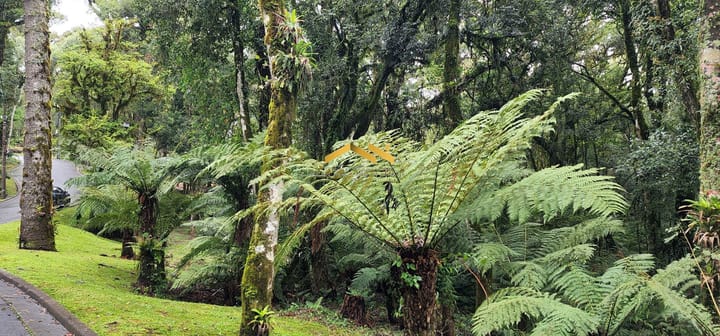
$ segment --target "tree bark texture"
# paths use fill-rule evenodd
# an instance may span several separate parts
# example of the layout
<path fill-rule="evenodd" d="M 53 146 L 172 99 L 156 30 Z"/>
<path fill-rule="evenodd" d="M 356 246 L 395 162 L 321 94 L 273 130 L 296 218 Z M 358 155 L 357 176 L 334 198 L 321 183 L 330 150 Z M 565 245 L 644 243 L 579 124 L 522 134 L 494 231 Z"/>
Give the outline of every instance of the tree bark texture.
<path fill-rule="evenodd" d="M 251 236 L 241 284 L 241 322 L 239 336 L 254 336 L 253 328 L 248 324 L 253 318 L 252 309 L 261 309 L 271 304 L 273 293 L 273 285 L 275 272 L 274 265 L 274 255 L 278 240 L 278 234 L 280 222 L 278 207 L 282 200 L 284 185 L 280 182 L 276 182 L 262 190 L 258 196 L 258 202 L 264 202 L 269 203 L 268 208 L 265 212 L 257 215 Z M 266 146 L 276 149 L 290 147 L 292 140 L 291 126 L 297 107 L 297 92 L 290 92 L 288 84 L 280 85 L 278 79 L 281 75 L 277 73 L 278 69 L 273 64 L 275 59 L 280 52 L 288 52 L 288 50 L 281 50 L 283 43 L 279 29 L 284 22 L 287 11 L 283 0 L 259 0 L 258 4 L 260 13 L 265 29 L 264 42 L 266 46 L 270 69 L 270 101 L 268 105 L 268 128 L 264 142 Z M 268 162 L 263 164 L 261 171 L 265 172 L 275 167 Z"/>
<path fill-rule="evenodd" d="M 2 115 L 2 120 L 0 120 L 0 126 L 2 130 L 0 138 L 0 166 L 1 164 L 0 173 L 0 199 L 7 198 L 7 155 L 8 133 L 9 122 L 7 121 L 8 116 L 7 114 Z"/>
<path fill-rule="evenodd" d="M 448 132 L 458 126 L 462 120 L 460 102 L 457 87 L 460 76 L 459 60 L 459 46 L 460 42 L 459 29 L 460 15 L 459 17 L 461 3 L 460 0 L 450 0 L 449 17 L 447 28 L 447 35 L 445 43 L 445 51 L 443 79 L 443 90 L 448 93 L 444 96 L 443 107 L 443 115 L 445 119 L 445 127 Z"/>
<path fill-rule="evenodd" d="M 236 95 L 238 102 L 237 111 L 233 125 L 240 125 L 240 131 L 243 141 L 247 142 L 252 136 L 252 132 L 250 126 L 249 110 L 247 101 L 248 91 L 246 83 L 244 68 L 244 45 L 241 34 L 243 28 L 241 22 L 241 13 L 237 6 L 231 6 L 231 18 L 233 25 L 234 32 L 232 46 L 233 44 L 233 54 L 235 67 L 236 81 Z M 232 130 L 234 134 L 236 130 Z"/>
<path fill-rule="evenodd" d="M 7 37 L 8 31 L 9 33 L 9 28 L 5 26 L 4 26 L 2 22 L 0 22 L 0 65 L 1 67 L 4 61 L 4 55 Z"/>
<path fill-rule="evenodd" d="M 435 251 L 426 247 L 411 246 L 400 248 L 398 253 L 402 261 L 401 268 L 393 267 L 392 276 L 402 284 L 401 291 L 403 299 L 402 315 L 406 335 L 419 336 L 434 336 L 437 328 L 436 313 L 436 290 L 439 261 Z"/>
<path fill-rule="evenodd" d="M 364 298 L 360 296 L 345 294 L 342 305 L 340 309 L 340 313 L 343 317 L 348 319 L 352 321 L 358 325 L 367 325 L 368 322 L 367 319 L 366 307 Z"/>
<path fill-rule="evenodd" d="M 131 229 L 122 229 L 122 241 L 121 258 L 130 260 L 135 258 L 135 254 L 132 245 L 132 237 L 133 237 Z"/>
<path fill-rule="evenodd" d="M 269 113 L 268 109 L 270 101 L 270 79 L 271 75 L 270 71 L 269 60 L 267 53 L 267 48 L 264 44 L 264 31 L 262 22 L 257 29 L 257 35 L 254 40 L 254 50 L 257 55 L 257 58 L 255 64 L 256 72 L 259 79 L 258 106 L 257 118 L 260 130 L 267 127 Z"/>
<path fill-rule="evenodd" d="M 25 94 L 26 100 L 24 146 L 24 159 L 23 178 L 20 202 L 21 208 L 21 222 L 19 244 L 21 249 L 55 250 L 54 227 L 52 223 L 52 202 L 51 151 L 50 106 L 51 93 L 49 61 L 50 57 L 48 24 L 49 16 L 49 3 L 44 0 L 24 0 L 25 18 L 25 67 L 26 73 Z"/>
<path fill-rule="evenodd" d="M 639 61 L 634 39 L 632 28 L 632 17 L 630 0 L 621 0 L 620 3 L 624 42 L 627 60 L 631 75 L 630 87 L 631 91 L 629 106 L 633 123 L 634 131 L 636 139 L 647 140 L 649 136 L 649 128 L 648 123 L 639 105 L 642 92 L 642 85 L 640 71 Z"/>
<path fill-rule="evenodd" d="M 720 186 L 720 142 L 720 106 L 719 102 L 720 96 L 720 2 L 713 0 L 705 0 L 703 4 L 703 20 L 701 28 L 699 67 L 700 65 L 701 84 L 700 101 L 701 107 L 700 132 L 700 192 L 704 193 L 711 190 L 718 190 Z"/>

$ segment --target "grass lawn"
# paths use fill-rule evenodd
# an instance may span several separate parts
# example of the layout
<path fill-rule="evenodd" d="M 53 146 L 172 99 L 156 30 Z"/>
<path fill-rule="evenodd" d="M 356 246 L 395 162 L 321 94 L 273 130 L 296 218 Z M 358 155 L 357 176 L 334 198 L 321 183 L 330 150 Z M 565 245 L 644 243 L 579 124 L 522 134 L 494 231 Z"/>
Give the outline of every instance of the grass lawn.
<path fill-rule="evenodd" d="M 236 335 L 239 328 L 240 309 L 236 307 L 226 307 L 174 301 L 137 295 L 130 285 L 136 278 L 136 262 L 114 257 L 120 254 L 120 244 L 65 225 L 58 225 L 56 239 L 57 252 L 17 250 L 18 221 L 0 226 L 0 267 L 40 288 L 68 309 L 100 335 Z M 343 329 L 326 326 L 318 323 L 285 316 L 277 316 L 274 320 L 274 335 L 298 336 L 305 335 L 356 335 L 364 333 L 356 329 Z M 68 217 L 68 211 L 61 211 L 56 218 L 63 220 Z"/>
<path fill-rule="evenodd" d="M 7 194 L 8 198 L 14 197 L 17 193 L 17 187 L 13 180 L 9 178 L 6 181 Z M 0 198 L 0 201 L 4 200 L 2 199 L 4 198 Z"/>

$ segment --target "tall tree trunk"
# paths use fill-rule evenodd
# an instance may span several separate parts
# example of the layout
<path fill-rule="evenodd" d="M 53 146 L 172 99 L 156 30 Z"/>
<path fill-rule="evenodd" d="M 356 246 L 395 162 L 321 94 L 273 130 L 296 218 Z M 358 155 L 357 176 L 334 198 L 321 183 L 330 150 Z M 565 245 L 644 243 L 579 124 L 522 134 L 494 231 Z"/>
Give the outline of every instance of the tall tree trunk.
<path fill-rule="evenodd" d="M 20 202 L 21 208 L 21 222 L 19 244 L 21 249 L 55 250 L 54 227 L 52 223 L 52 199 L 51 195 L 52 185 L 51 168 L 52 162 L 51 151 L 50 106 L 51 93 L 49 64 L 50 58 L 48 23 L 49 17 L 49 3 L 44 0 L 24 0 L 25 18 L 25 66 L 26 74 L 25 95 L 26 99 L 23 178 Z"/>
<path fill-rule="evenodd" d="M 624 43 L 628 65 L 631 75 L 630 89 L 631 89 L 629 108 L 632 115 L 634 131 L 636 138 L 644 140 L 648 139 L 649 135 L 649 128 L 648 123 L 640 107 L 640 100 L 642 93 L 642 84 L 638 57 L 634 40 L 632 28 L 632 17 L 630 0 L 621 0 L 620 4 Z"/>
<path fill-rule="evenodd" d="M 331 153 L 334 143 L 347 137 L 351 132 L 354 126 L 355 121 L 352 117 L 353 107 L 357 99 L 358 84 L 360 71 L 358 68 L 359 64 L 359 56 L 355 50 L 354 44 L 345 40 L 341 51 L 346 59 L 344 73 L 342 77 L 342 84 L 338 94 L 339 108 L 330 119 L 328 126 L 331 130 L 328 138 L 324 139 L 324 153 Z"/>
<path fill-rule="evenodd" d="M 411 246 L 398 249 L 398 253 L 402 261 L 401 268 L 393 271 L 393 275 L 402 285 L 401 290 L 403 301 L 402 313 L 406 335 L 419 336 L 434 336 L 437 328 L 436 313 L 436 289 L 439 261 L 435 251 L 426 247 Z"/>
<path fill-rule="evenodd" d="M 694 121 L 697 127 L 699 120 L 698 112 L 700 109 L 700 103 L 697 96 L 696 88 L 693 84 L 693 81 L 688 79 L 678 68 L 673 72 L 675 83 L 681 95 L 684 107 L 687 112 L 689 117 Z M 671 10 L 669 0 L 657 0 L 657 13 L 663 23 L 665 28 L 661 36 L 665 45 L 676 46 L 675 41 L 676 33 L 671 20 Z M 667 64 L 675 65 L 676 56 L 682 52 L 675 46 L 670 52 L 661 53 L 665 56 L 664 62 Z"/>
<path fill-rule="evenodd" d="M 373 82 L 373 84 L 363 111 L 361 111 L 357 117 L 353 138 L 358 138 L 366 134 L 369 129 L 371 122 L 375 119 L 378 114 L 379 104 L 382 93 L 387 83 L 388 79 L 397 65 L 397 60 L 387 60 L 383 62 L 381 69 L 377 73 Z"/>
<path fill-rule="evenodd" d="M 703 7 L 703 20 L 701 28 L 699 65 L 701 76 L 700 81 L 701 85 L 700 100 L 701 112 L 699 141 L 700 145 L 700 189 L 701 193 L 720 189 L 720 147 L 720 61 L 720 47 L 716 41 L 720 41 L 720 3 L 715 0 L 705 0 Z"/>
<path fill-rule="evenodd" d="M 260 130 L 267 127 L 268 122 L 270 98 L 271 94 L 270 81 L 271 75 L 269 63 L 269 58 L 267 54 L 267 48 L 264 44 L 264 29 L 262 24 L 259 24 L 256 30 L 257 35 L 254 40 L 254 50 L 257 54 L 257 58 L 255 64 L 256 70 L 259 80 L 260 91 L 258 93 L 258 110 L 257 117 Z"/>
<path fill-rule="evenodd" d="M 0 138 L 0 154 L 1 158 L 0 160 L 1 164 L 0 173 L 0 199 L 4 199 L 8 197 L 7 188 L 7 155 L 8 133 L 8 129 L 9 123 L 7 119 L 9 115 L 3 114 L 0 122 L 0 126 L 2 130 Z"/>
<path fill-rule="evenodd" d="M 269 202 L 268 210 L 257 216 L 251 236 L 241 284 L 241 322 L 239 336 L 252 336 L 256 332 L 250 322 L 253 318 L 253 309 L 260 310 L 271 304 L 273 294 L 274 268 L 274 255 L 277 244 L 280 219 L 278 207 L 282 200 L 284 186 L 282 182 L 273 182 L 269 187 L 261 191 L 258 197 L 258 202 Z M 279 30 L 287 14 L 284 0 L 259 0 L 258 5 L 265 29 L 264 41 L 270 62 L 270 85 L 271 93 L 269 105 L 268 128 L 264 143 L 269 147 L 276 149 L 289 147 L 292 142 L 292 122 L 297 110 L 297 91 L 290 91 L 290 83 L 283 83 L 278 79 L 282 75 L 273 63 L 280 52 L 291 53 L 280 48 L 294 48 L 288 41 L 284 41 Z M 265 162 L 261 169 L 263 173 L 274 168 L 277 162 Z"/>
<path fill-rule="evenodd" d="M 0 66 L 2 66 L 4 61 L 4 56 L 6 44 L 7 36 L 9 32 L 9 28 L 8 27 L 3 24 L 5 23 L 0 22 Z"/>
<path fill-rule="evenodd" d="M 404 108 L 400 94 L 405 78 L 404 72 L 400 68 L 400 71 L 395 72 L 388 80 L 385 91 L 385 110 L 384 119 L 375 121 L 379 131 L 402 128 L 404 122 L 407 118 L 404 112 Z"/>
<path fill-rule="evenodd" d="M 443 89 L 446 93 L 443 100 L 443 115 L 445 119 L 445 127 L 448 132 L 458 126 L 462 120 L 462 115 L 457 87 L 460 76 L 459 59 L 459 49 L 460 39 L 459 32 L 460 10 L 461 0 L 450 0 L 449 17 L 447 28 L 447 35 L 445 43 L 445 51 L 443 79 Z"/>
<path fill-rule="evenodd" d="M 233 44 L 233 54 L 236 78 L 236 97 L 238 102 L 237 111 L 233 124 L 239 126 L 242 139 L 246 142 L 252 137 L 252 132 L 250 127 L 250 123 L 248 103 L 247 99 L 248 93 L 245 76 L 244 67 L 244 45 L 241 34 L 243 29 L 241 22 L 241 13 L 236 3 L 231 6 L 231 18 L 233 25 L 234 32 L 232 46 Z M 230 130 L 235 134 L 236 129 Z"/>
<path fill-rule="evenodd" d="M 2 158 L 0 177 L 0 199 L 3 199 L 7 197 L 7 162 L 6 158 L 7 150 L 7 144 L 9 140 L 8 135 L 9 133 L 7 129 L 8 125 L 7 118 L 4 107 L 0 106 L 0 110 L 3 111 L 1 123 L 2 131 L 2 137 L 0 137 L 0 150 Z M 6 44 L 6 40 L 9 29 L 0 22 L 0 68 L 3 64 L 4 60 L 4 53 Z M 4 6 L 0 9 L 6 10 Z"/>

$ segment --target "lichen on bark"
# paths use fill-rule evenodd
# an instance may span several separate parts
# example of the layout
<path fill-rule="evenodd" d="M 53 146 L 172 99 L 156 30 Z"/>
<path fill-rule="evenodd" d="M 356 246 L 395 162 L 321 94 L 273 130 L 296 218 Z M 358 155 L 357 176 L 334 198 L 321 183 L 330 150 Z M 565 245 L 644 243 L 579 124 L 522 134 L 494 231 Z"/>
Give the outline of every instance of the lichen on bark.
<path fill-rule="evenodd" d="M 24 249 L 55 250 L 55 229 L 52 223 L 52 196 L 51 158 L 50 107 L 51 94 L 49 60 L 50 56 L 48 24 L 49 16 L 49 3 L 44 0 L 26 0 L 24 4 L 25 16 L 25 46 L 26 56 L 25 60 L 26 80 L 24 87 L 26 97 L 23 180 L 20 200 L 21 220 L 19 247 Z"/>
<path fill-rule="evenodd" d="M 283 184 L 278 182 L 273 182 L 274 184 L 262 190 L 258 196 L 258 202 L 265 202 L 269 203 L 267 210 L 256 216 L 243 273 L 241 287 L 241 322 L 239 336 L 250 336 L 255 334 L 249 323 L 253 317 L 253 309 L 260 310 L 271 304 L 272 299 L 274 275 L 274 258 L 275 248 L 277 244 L 280 219 L 277 207 L 282 200 Z M 279 50 L 284 44 L 277 42 L 282 38 L 278 33 L 278 29 L 287 13 L 283 0 L 259 0 L 258 6 L 265 25 L 265 40 L 271 73 L 271 98 L 269 104 L 268 128 L 264 143 L 269 147 L 275 149 L 290 147 L 292 140 L 291 128 L 297 107 L 297 92 L 289 90 L 287 85 L 279 85 L 279 78 L 288 78 L 283 74 L 277 74 L 278 67 L 274 67 L 273 61 L 279 53 L 290 53 L 290 50 Z M 266 172 L 274 168 L 277 162 L 264 162 L 261 171 Z"/>

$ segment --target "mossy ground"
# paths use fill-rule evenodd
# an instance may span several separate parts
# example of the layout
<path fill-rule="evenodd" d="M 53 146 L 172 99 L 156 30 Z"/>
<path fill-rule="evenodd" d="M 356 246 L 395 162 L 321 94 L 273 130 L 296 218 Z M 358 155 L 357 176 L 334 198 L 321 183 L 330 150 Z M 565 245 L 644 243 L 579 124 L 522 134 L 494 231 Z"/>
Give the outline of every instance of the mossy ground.
<path fill-rule="evenodd" d="M 19 222 L 0 225 L 0 267 L 22 278 L 43 290 L 73 313 L 100 335 L 236 335 L 239 328 L 241 310 L 237 307 L 226 307 L 174 301 L 137 295 L 131 285 L 136 276 L 136 262 L 120 259 L 120 243 L 101 238 L 85 231 L 61 224 L 71 218 L 72 209 L 60 210 L 55 217 L 57 225 L 56 245 L 59 252 L 50 252 L 18 250 L 17 245 Z M 285 316 L 277 316 L 274 320 L 274 334 L 291 336 L 314 335 L 356 335 L 365 333 L 359 330 L 329 327 L 319 323 Z"/>

